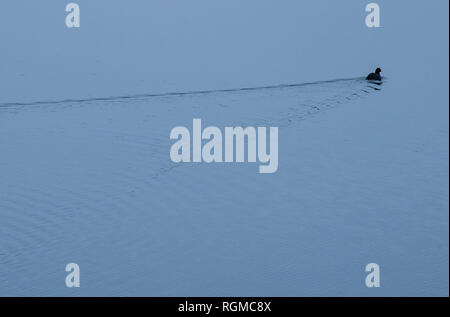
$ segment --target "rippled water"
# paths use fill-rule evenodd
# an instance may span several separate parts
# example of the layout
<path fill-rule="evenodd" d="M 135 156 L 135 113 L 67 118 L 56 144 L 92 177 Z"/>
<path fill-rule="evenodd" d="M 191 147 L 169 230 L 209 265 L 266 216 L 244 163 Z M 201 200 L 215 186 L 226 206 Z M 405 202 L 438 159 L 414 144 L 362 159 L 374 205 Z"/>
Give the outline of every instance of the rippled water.
<path fill-rule="evenodd" d="M 367 98 L 379 88 L 360 79 L 347 79 L 318 83 L 261 87 L 231 90 L 145 95 L 28 103 L 10 103 L 0 105 L 0 242 L 0 295 L 178 295 L 201 294 L 205 290 L 215 293 L 232 289 L 231 282 L 252 274 L 252 267 L 259 266 L 269 280 L 277 275 L 277 265 L 260 266 L 265 261 L 261 252 L 278 238 L 266 233 L 274 206 L 269 206 L 256 197 L 282 199 L 283 193 L 273 194 L 272 188 L 260 179 L 256 182 L 257 168 L 253 165 L 244 165 L 246 169 L 213 165 L 178 165 L 171 162 L 169 156 L 170 145 L 169 132 L 175 126 L 192 126 L 192 118 L 201 118 L 204 126 L 279 126 L 281 136 L 286 128 L 330 108 L 341 107 L 357 98 Z M 77 294 L 64 286 L 64 266 L 71 261 L 81 266 L 82 286 Z M 229 276 L 225 278 L 220 272 L 230 266 Z M 248 246 L 253 242 L 260 241 L 255 249 Z M 248 290 L 256 290 L 258 285 L 248 285 Z M 293 207 L 283 210 L 279 212 L 294 212 Z M 281 236 L 290 228 L 278 231 Z"/>

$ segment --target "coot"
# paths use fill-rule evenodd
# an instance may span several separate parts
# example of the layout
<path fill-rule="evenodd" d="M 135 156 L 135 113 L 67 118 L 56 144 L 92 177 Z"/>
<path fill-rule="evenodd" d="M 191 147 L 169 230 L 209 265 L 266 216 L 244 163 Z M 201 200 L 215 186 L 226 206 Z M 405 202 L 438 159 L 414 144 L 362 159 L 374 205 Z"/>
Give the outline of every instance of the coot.
<path fill-rule="evenodd" d="M 381 69 L 379 68 L 377 68 L 375 72 L 376 73 L 370 73 L 366 78 L 366 80 L 376 80 L 381 81 L 381 77 L 380 72 L 381 74 Z"/>

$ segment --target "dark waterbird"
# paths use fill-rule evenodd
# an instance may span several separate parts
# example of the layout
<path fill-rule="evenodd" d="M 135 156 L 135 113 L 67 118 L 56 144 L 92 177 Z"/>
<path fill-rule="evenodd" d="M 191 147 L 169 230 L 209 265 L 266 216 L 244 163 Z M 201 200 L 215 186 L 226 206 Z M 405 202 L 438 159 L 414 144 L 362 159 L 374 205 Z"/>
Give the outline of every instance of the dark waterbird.
<path fill-rule="evenodd" d="M 366 80 L 374 80 L 381 81 L 382 79 L 381 74 L 380 76 L 381 70 L 381 68 L 377 68 L 375 72 L 376 73 L 370 73 L 366 78 Z"/>

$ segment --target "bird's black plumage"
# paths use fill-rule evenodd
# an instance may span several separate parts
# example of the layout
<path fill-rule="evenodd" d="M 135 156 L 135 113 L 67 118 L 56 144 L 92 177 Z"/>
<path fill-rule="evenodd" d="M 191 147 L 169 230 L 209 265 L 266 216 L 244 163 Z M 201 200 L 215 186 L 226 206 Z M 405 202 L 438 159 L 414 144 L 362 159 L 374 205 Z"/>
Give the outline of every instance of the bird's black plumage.
<path fill-rule="evenodd" d="M 377 68 L 375 72 L 376 73 L 370 73 L 366 78 L 366 80 L 376 80 L 381 81 L 382 79 L 380 73 L 381 73 L 381 69 L 379 68 Z"/>

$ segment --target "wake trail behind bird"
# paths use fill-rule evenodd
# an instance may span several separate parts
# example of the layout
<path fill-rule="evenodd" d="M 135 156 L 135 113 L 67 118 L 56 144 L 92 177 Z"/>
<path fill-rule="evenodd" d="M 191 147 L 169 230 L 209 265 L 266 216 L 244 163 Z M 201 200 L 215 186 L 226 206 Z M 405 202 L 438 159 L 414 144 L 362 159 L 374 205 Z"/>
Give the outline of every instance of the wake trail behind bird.
<path fill-rule="evenodd" d="M 196 95 L 203 95 L 221 93 L 227 93 L 277 89 L 301 87 L 307 86 L 354 81 L 363 81 L 364 77 L 357 77 L 353 78 L 345 78 L 302 83 L 290 84 L 279 84 L 260 86 L 223 89 L 200 90 L 156 93 L 138 94 L 134 94 L 118 96 L 84 98 L 77 99 L 75 98 L 71 99 L 51 100 L 41 100 L 25 102 L 8 102 L 0 103 L 0 107 L 17 107 L 26 106 L 49 105 L 53 105 L 69 103 L 85 103 L 94 102 L 123 101 L 137 99 L 141 99 L 157 97 L 183 96 Z"/>

